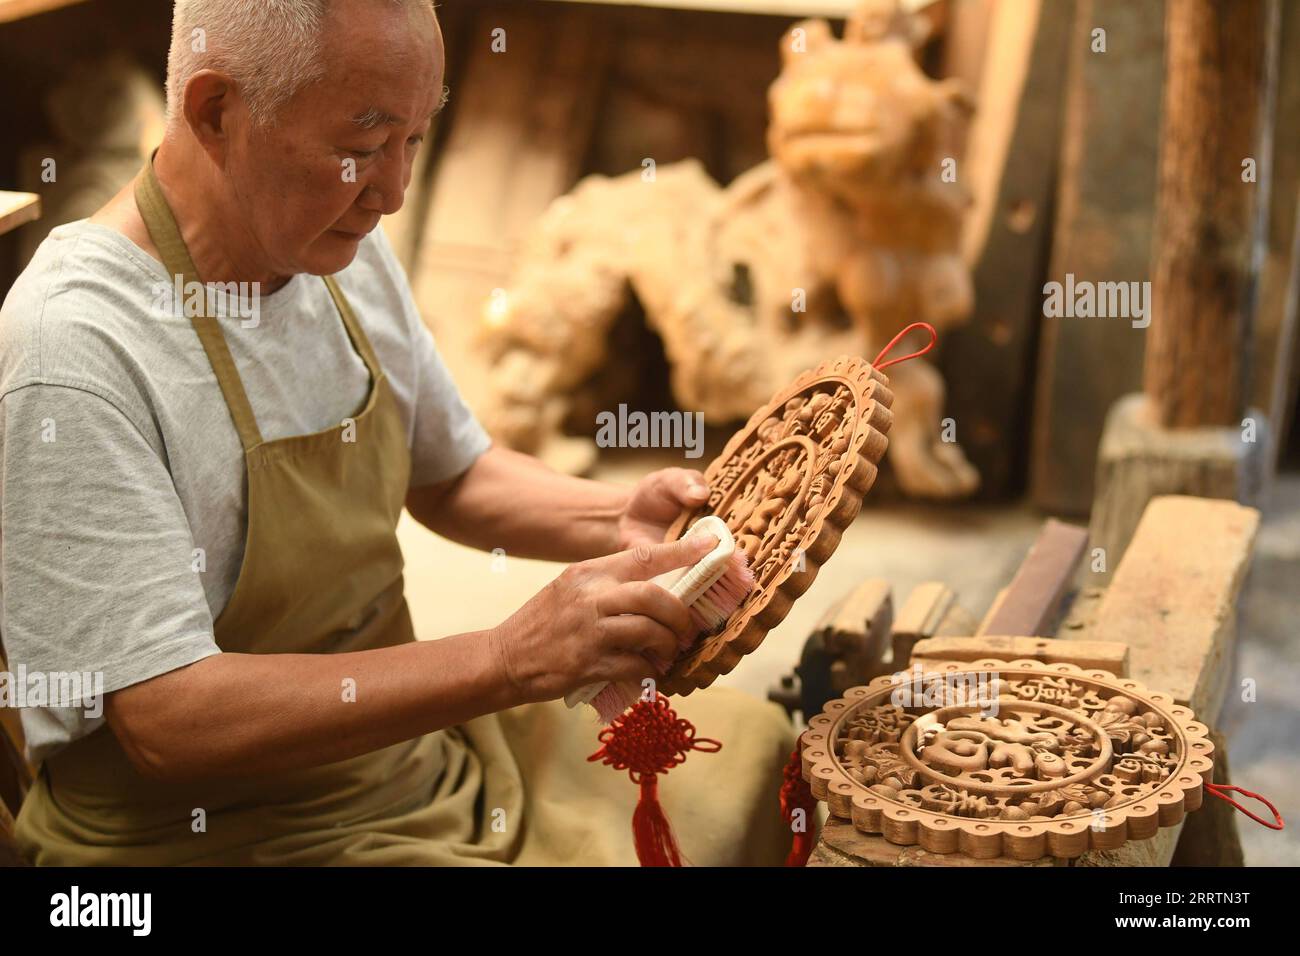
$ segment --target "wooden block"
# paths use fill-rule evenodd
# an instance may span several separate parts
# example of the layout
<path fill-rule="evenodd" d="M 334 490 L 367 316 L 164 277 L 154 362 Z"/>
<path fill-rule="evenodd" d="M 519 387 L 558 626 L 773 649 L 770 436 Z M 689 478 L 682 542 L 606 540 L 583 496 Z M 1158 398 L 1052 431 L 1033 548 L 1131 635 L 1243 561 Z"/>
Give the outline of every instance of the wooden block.
<path fill-rule="evenodd" d="M 884 637 L 876 634 L 881 631 L 887 636 L 893 619 L 891 589 L 887 580 L 874 578 L 865 580 L 824 614 L 817 626 L 817 630 L 822 632 L 830 650 L 856 650 L 869 640 L 877 640 L 884 644 Z"/>
<path fill-rule="evenodd" d="M 848 821 L 830 817 L 822 827 L 818 843 L 809 861 L 809 866 L 831 866 L 850 867 L 873 866 L 941 866 L 954 867 L 1053 866 L 1064 865 L 1065 861 L 1047 857 L 1027 862 L 1004 858 L 980 860 L 958 853 L 940 854 L 928 852 L 918 845 L 903 846 L 887 842 L 883 836 L 861 833 Z"/>
<path fill-rule="evenodd" d="M 1186 818 L 1175 826 L 1160 828 L 1155 836 L 1148 839 L 1129 841 L 1114 850 L 1089 850 L 1076 859 L 1072 865 L 1086 867 L 1168 867 L 1171 863 L 1180 835 L 1186 822 Z"/>
<path fill-rule="evenodd" d="M 979 619 L 967 609 L 957 603 L 953 603 L 935 631 L 935 636 L 965 636 L 975 633 L 978 627 Z"/>
<path fill-rule="evenodd" d="M 976 95 L 977 107 L 960 176 L 970 187 L 974 200 L 963 235 L 963 255 L 972 270 L 976 304 L 968 326 L 946 330 L 940 364 L 947 386 L 949 409 L 955 411 L 957 438 L 981 476 L 980 495 L 1001 498 L 1022 486 L 1022 463 L 1031 399 L 1029 371 L 1042 310 L 1042 283 L 1059 144 L 1064 78 L 1073 0 L 1022 0 L 995 4 L 988 30 L 986 63 Z"/>
<path fill-rule="evenodd" d="M 1001 592 L 980 627 L 980 633 L 1041 635 L 1050 633 L 1087 542 L 1088 535 L 1085 529 L 1049 519 L 1007 589 Z"/>
<path fill-rule="evenodd" d="M 1050 663 L 1071 663 L 1084 668 L 1106 670 L 1118 676 L 1128 676 L 1129 652 L 1127 645 L 1113 641 L 1052 639 L 1042 637 L 981 635 L 973 637 L 934 637 L 917 642 L 912 652 L 911 662 L 935 663 L 943 661 L 969 662 L 989 658 L 1005 660 L 1032 659 Z"/>
<path fill-rule="evenodd" d="M 1149 688 L 1171 693 L 1178 701 L 1191 707 L 1200 721 L 1213 726 L 1219 715 L 1223 690 L 1231 665 L 1231 646 L 1235 634 L 1236 602 L 1250 560 L 1259 523 L 1259 511 L 1230 502 L 1179 496 L 1165 496 L 1152 499 L 1101 603 L 1092 633 L 1096 639 L 1124 642 L 1130 649 L 1130 675 Z"/>
<path fill-rule="evenodd" d="M 1164 4 L 1131 3 L 1126 0 L 1079 0 L 1072 32 L 1051 261 L 1046 280 L 1065 284 L 1067 273 L 1084 282 L 1140 282 L 1148 279 L 1155 211 L 1156 177 L 1163 82 Z M 1141 386 L 1146 328 L 1135 328 L 1130 318 L 1045 317 L 1040 293 L 1037 312 L 1042 324 L 1030 459 L 1031 493 L 1038 508 L 1057 514 L 1086 514 L 1091 506 L 1097 449 L 1107 411 L 1116 399 Z M 1106 52 L 1092 53 L 1092 30 L 1106 29 Z"/>
<path fill-rule="evenodd" d="M 1096 584 L 1108 580 L 1118 566 L 1148 504 L 1156 495 L 1194 495 L 1204 498 L 1220 498 L 1252 503 L 1261 497 L 1269 441 L 1264 416 L 1256 411 L 1257 430 L 1252 441 L 1247 441 L 1242 427 L 1164 428 L 1154 423 L 1150 401 L 1140 393 L 1121 398 L 1109 415 L 1100 450 L 1097 472 L 1097 499 L 1093 509 L 1090 547 L 1104 550 L 1105 570 L 1091 570 L 1090 579 Z"/>
<path fill-rule="evenodd" d="M 894 663 L 910 661 L 913 646 L 920 640 L 934 636 L 955 602 L 956 593 L 941 582 L 927 582 L 915 587 L 896 616 L 891 637 Z"/>

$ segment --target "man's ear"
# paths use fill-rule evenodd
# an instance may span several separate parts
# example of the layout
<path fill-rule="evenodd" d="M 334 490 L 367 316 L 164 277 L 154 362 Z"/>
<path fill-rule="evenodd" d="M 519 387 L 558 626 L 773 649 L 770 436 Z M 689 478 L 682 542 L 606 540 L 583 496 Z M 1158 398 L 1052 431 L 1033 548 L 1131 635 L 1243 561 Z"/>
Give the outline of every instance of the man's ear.
<path fill-rule="evenodd" d="M 788 29 L 782 39 L 780 48 L 783 64 L 788 64 L 804 54 L 817 51 L 826 45 L 836 42 L 827 20 L 805 20 L 796 23 Z"/>
<path fill-rule="evenodd" d="M 206 68 L 197 72 L 187 82 L 183 96 L 183 111 L 186 124 L 205 151 L 220 164 L 227 148 L 231 115 L 239 99 L 235 84 L 226 74 Z"/>

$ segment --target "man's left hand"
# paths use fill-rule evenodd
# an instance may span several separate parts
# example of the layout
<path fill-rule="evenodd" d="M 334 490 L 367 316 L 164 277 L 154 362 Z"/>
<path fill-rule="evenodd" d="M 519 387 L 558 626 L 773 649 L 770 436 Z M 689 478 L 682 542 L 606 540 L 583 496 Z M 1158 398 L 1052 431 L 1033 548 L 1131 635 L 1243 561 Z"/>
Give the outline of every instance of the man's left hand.
<path fill-rule="evenodd" d="M 707 500 L 710 491 L 700 472 L 682 468 L 669 468 L 650 473 L 636 485 L 618 521 L 619 550 L 627 550 L 640 545 L 656 545 L 662 543 L 669 527 L 685 509 L 698 507 Z"/>

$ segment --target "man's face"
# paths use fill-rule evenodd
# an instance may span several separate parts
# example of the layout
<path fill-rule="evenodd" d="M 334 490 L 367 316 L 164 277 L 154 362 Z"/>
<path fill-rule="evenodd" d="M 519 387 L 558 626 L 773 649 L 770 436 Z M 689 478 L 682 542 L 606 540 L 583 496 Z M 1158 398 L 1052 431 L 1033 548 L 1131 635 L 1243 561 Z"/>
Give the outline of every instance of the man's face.
<path fill-rule="evenodd" d="M 434 15 L 420 2 L 399 7 L 377 0 L 334 4 L 326 20 L 322 48 L 324 77 L 295 94 L 266 128 L 250 126 L 243 115 L 232 130 L 227 171 L 239 207 L 248 217 L 251 236 L 276 274 L 333 274 L 351 263 L 364 236 L 377 226 L 382 215 L 395 213 L 401 206 L 416 154 L 443 99 L 443 41 Z"/>

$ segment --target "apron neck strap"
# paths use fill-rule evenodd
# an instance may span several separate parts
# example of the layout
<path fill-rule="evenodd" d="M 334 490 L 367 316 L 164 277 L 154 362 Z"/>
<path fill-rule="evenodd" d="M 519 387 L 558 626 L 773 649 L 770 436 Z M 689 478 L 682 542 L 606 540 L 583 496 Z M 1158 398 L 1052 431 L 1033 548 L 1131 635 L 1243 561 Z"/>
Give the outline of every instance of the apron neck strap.
<path fill-rule="evenodd" d="M 371 375 L 372 386 L 377 382 L 381 374 L 381 368 L 369 340 L 362 329 L 352 309 L 335 276 L 323 276 L 323 280 L 336 306 L 354 348 L 361 357 Z"/>
<path fill-rule="evenodd" d="M 165 198 L 155 172 L 152 156 L 135 181 L 135 196 L 138 208 L 166 269 L 171 277 L 181 277 L 183 289 L 201 281 L 173 213 Z M 245 452 L 262 444 L 262 436 L 242 382 L 224 336 L 216 319 L 207 315 L 207 290 L 201 297 L 200 314 L 192 315 L 191 322 L 206 352 Z"/>

